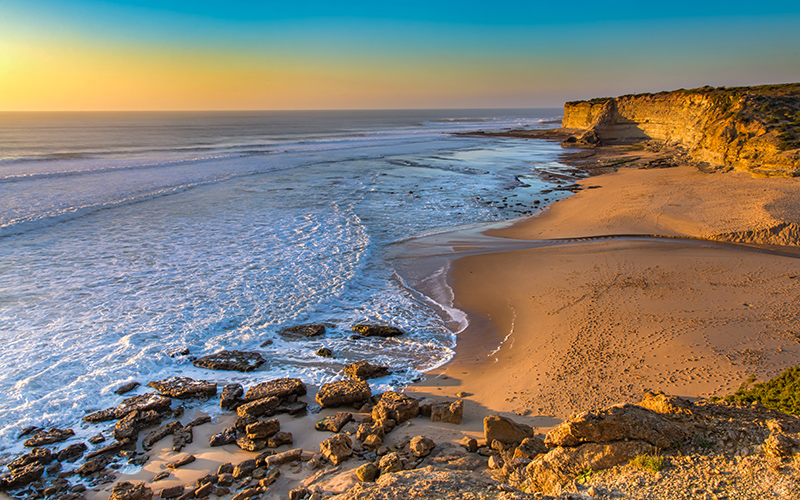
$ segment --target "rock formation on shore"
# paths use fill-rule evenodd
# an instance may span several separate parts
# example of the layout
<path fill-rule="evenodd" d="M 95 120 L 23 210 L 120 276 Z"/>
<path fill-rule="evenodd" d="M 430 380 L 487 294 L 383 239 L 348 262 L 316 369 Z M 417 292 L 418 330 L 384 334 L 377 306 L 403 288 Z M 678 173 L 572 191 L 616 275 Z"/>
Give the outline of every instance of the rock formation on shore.
<path fill-rule="evenodd" d="M 800 83 L 790 84 L 724 88 L 706 87 L 653 94 L 638 94 L 565 103 L 562 128 L 574 134 L 564 142 L 564 146 L 591 147 L 598 145 L 624 144 L 651 140 L 685 149 L 693 161 L 716 167 L 730 167 L 749 171 L 755 175 L 800 176 Z"/>

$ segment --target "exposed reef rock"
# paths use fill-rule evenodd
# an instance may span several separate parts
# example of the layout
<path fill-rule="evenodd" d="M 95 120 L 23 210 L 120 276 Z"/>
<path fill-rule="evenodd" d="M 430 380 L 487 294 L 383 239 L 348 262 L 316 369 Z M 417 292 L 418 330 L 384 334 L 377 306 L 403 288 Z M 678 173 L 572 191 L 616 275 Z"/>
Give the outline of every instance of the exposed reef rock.
<path fill-rule="evenodd" d="M 223 370 L 249 372 L 254 370 L 266 361 L 259 353 L 255 352 L 230 350 L 232 351 L 223 351 L 207 356 L 198 359 L 193 362 L 194 366 L 215 370 Z"/>
<path fill-rule="evenodd" d="M 721 88 L 708 87 L 651 94 L 640 94 L 565 103 L 562 127 L 574 134 L 562 143 L 567 147 L 593 147 L 599 145 L 624 144 L 651 140 L 684 148 L 695 162 L 746 170 L 757 176 L 800 176 L 800 83 L 751 87 Z"/>

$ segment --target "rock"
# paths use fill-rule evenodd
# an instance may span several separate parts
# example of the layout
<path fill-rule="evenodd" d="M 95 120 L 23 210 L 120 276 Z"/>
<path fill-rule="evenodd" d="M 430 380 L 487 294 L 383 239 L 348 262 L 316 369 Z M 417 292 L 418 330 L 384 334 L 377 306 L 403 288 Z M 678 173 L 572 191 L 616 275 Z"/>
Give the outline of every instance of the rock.
<path fill-rule="evenodd" d="M 247 390 L 244 396 L 246 402 L 272 397 L 281 398 L 287 398 L 293 395 L 302 396 L 307 393 L 306 385 L 301 380 L 294 378 L 280 378 L 254 385 Z"/>
<path fill-rule="evenodd" d="M 28 439 L 24 442 L 24 446 L 29 447 L 34 447 L 43 446 L 63 441 L 74 435 L 74 431 L 71 429 L 63 429 L 51 428 L 50 430 L 37 432 L 34 436 Z"/>
<path fill-rule="evenodd" d="M 114 485 L 109 500 L 151 500 L 153 495 L 152 490 L 146 486 L 144 482 L 139 483 L 119 482 Z"/>
<path fill-rule="evenodd" d="M 352 441 L 346 434 L 337 434 L 320 443 L 320 450 L 323 456 L 335 465 L 339 465 L 353 454 Z"/>
<path fill-rule="evenodd" d="M 266 476 L 259 480 L 259 484 L 262 488 L 266 488 L 276 481 L 281 475 L 280 469 L 276 468 L 273 468 L 266 472 Z"/>
<path fill-rule="evenodd" d="M 383 443 L 383 436 L 376 434 L 370 434 L 363 439 L 362 443 L 365 449 L 372 450 L 377 450 Z"/>
<path fill-rule="evenodd" d="M 336 414 L 328 416 L 319 421 L 315 425 L 315 429 L 319 431 L 326 431 L 338 433 L 344 425 L 353 420 L 353 415 L 349 412 L 340 412 Z"/>
<path fill-rule="evenodd" d="M 205 416 L 201 416 L 197 417 L 188 423 L 185 427 L 195 427 L 206 424 L 211 422 L 211 417 L 207 415 Z"/>
<path fill-rule="evenodd" d="M 234 428 L 238 431 L 244 433 L 247 425 L 258 422 L 258 418 L 249 416 L 247 417 L 237 417 L 234 423 Z"/>
<path fill-rule="evenodd" d="M 463 417 L 463 410 L 464 404 L 463 400 L 460 399 L 451 403 L 437 403 L 432 405 L 430 417 L 431 422 L 445 422 L 449 423 L 460 424 Z"/>
<path fill-rule="evenodd" d="M 656 412 L 632 404 L 621 404 L 596 412 L 585 412 L 574 416 L 561 424 L 546 435 L 545 442 L 548 447 L 565 446 L 574 446 L 588 442 L 601 443 L 628 439 L 645 441 L 662 449 L 668 449 L 688 438 L 688 433 L 685 429 L 666 419 Z"/>
<path fill-rule="evenodd" d="M 105 442 L 106 438 L 101 434 L 96 434 L 98 435 L 93 436 L 88 439 L 89 444 L 98 444 L 104 442 Z"/>
<path fill-rule="evenodd" d="M 157 393 L 149 393 L 141 395 L 135 396 L 126 399 L 115 408 L 115 418 L 122 418 L 134 411 L 148 411 L 163 412 L 170 409 L 171 405 L 171 399 L 163 396 Z"/>
<path fill-rule="evenodd" d="M 93 474 L 102 470 L 111 462 L 111 458 L 107 456 L 102 456 L 88 460 L 76 470 L 77 474 L 84 476 L 88 475 Z"/>
<path fill-rule="evenodd" d="M 46 448 L 33 448 L 30 452 L 19 457 L 13 461 L 7 464 L 8 469 L 15 469 L 24 467 L 33 464 L 44 465 L 48 465 L 56 458 L 50 450 Z"/>
<path fill-rule="evenodd" d="M 557 491 L 557 487 L 573 480 L 579 474 L 588 468 L 597 471 L 613 467 L 627 462 L 638 455 L 655 453 L 656 449 L 648 443 L 643 441 L 618 441 L 607 443 L 587 443 L 573 448 L 557 447 L 546 454 L 537 456 L 527 466 L 525 484 L 532 491 L 542 491 L 546 493 Z"/>
<path fill-rule="evenodd" d="M 475 453 L 478 449 L 478 445 L 477 440 L 473 438 L 468 436 L 464 436 L 458 443 L 465 448 L 465 449 L 471 453 Z"/>
<path fill-rule="evenodd" d="M 380 468 L 376 463 L 369 462 L 359 466 L 356 470 L 356 474 L 359 480 L 363 482 L 374 482 L 377 478 L 380 472 Z"/>
<path fill-rule="evenodd" d="M 403 335 L 405 332 L 399 328 L 391 326 L 383 325 L 357 324 L 352 327 L 352 330 L 364 337 L 371 337 L 375 336 L 380 337 L 391 337 Z"/>
<path fill-rule="evenodd" d="M 217 394 L 217 387 L 216 383 L 200 380 L 196 380 L 186 377 L 180 377 L 176 376 L 165 379 L 156 381 L 152 381 L 147 384 L 150 387 L 155 389 L 165 396 L 180 399 L 186 399 L 194 397 L 209 397 Z"/>
<path fill-rule="evenodd" d="M 140 430 L 156 424 L 160 421 L 160 415 L 156 412 L 152 410 L 146 411 L 135 411 L 131 412 L 117 422 L 114 429 L 114 437 L 119 441 L 135 438 Z"/>
<path fill-rule="evenodd" d="M 191 427 L 187 426 L 180 429 L 175 430 L 173 434 L 173 444 L 172 449 L 176 452 L 180 452 L 184 446 L 193 442 L 193 432 Z"/>
<path fill-rule="evenodd" d="M 304 337 L 312 337 L 324 335 L 326 332 L 326 326 L 319 324 L 305 324 L 282 328 L 278 333 L 289 338 Z"/>
<path fill-rule="evenodd" d="M 236 440 L 236 444 L 243 450 L 252 452 L 261 450 L 266 448 L 266 439 L 259 439 L 255 440 L 251 439 L 246 436 L 242 436 Z"/>
<path fill-rule="evenodd" d="M 366 380 L 374 378 L 379 378 L 390 374 L 388 367 L 376 365 L 370 363 L 366 361 L 360 361 L 358 362 L 350 363 L 343 368 L 345 374 L 349 377 L 355 380 Z"/>
<path fill-rule="evenodd" d="M 420 435 L 415 437 L 411 439 L 410 444 L 410 448 L 411 452 L 415 457 L 422 458 L 428 456 L 431 452 L 435 446 L 434 441 L 426 437 Z"/>
<path fill-rule="evenodd" d="M 238 464 L 233 468 L 232 475 L 234 479 L 239 480 L 248 476 L 250 476 L 257 466 L 257 463 L 255 459 L 248 459 Z"/>
<path fill-rule="evenodd" d="M 303 500 L 311 495 L 311 491 L 305 487 L 299 487 L 294 489 L 289 492 L 289 500 Z"/>
<path fill-rule="evenodd" d="M 231 500 L 245 500 L 260 495 L 261 491 L 260 488 L 249 488 L 240 492 L 234 496 Z"/>
<path fill-rule="evenodd" d="M 101 448 L 92 451 L 86 454 L 85 458 L 88 460 L 99 456 L 104 454 L 111 453 L 116 453 L 121 450 L 127 448 L 135 448 L 136 441 L 133 437 L 129 439 L 125 439 L 121 441 L 115 441 Z"/>
<path fill-rule="evenodd" d="M 212 435 L 210 439 L 210 447 L 224 446 L 223 445 L 235 443 L 237 439 L 237 430 L 233 427 L 229 427 L 222 432 L 217 434 Z"/>
<path fill-rule="evenodd" d="M 316 351 L 316 355 L 322 357 L 331 358 L 335 357 L 333 356 L 333 352 L 331 349 L 327 348 L 321 348 Z"/>
<path fill-rule="evenodd" d="M 156 482 L 167 478 L 171 476 L 171 473 L 167 471 L 164 471 L 157 474 L 153 478 L 152 482 Z"/>
<path fill-rule="evenodd" d="M 488 463 L 488 467 L 491 469 L 498 469 L 504 466 L 502 459 L 499 456 L 493 455 L 489 457 Z"/>
<path fill-rule="evenodd" d="M 12 469 L 11 470 L 11 476 L 3 482 L 0 482 L 0 486 L 6 489 L 15 489 L 20 488 L 40 479 L 45 471 L 45 467 L 37 463 L 32 463 Z"/>
<path fill-rule="evenodd" d="M 278 432 L 271 437 L 267 438 L 267 448 L 276 448 L 280 446 L 288 444 L 289 445 L 293 445 L 293 436 L 291 432 Z"/>
<path fill-rule="evenodd" d="M 656 392 L 648 391 L 644 396 L 639 406 L 649 409 L 658 413 L 669 414 L 680 414 L 691 415 L 693 406 L 692 402 L 686 399 L 675 396 L 669 396 L 662 392 Z"/>
<path fill-rule="evenodd" d="M 533 458 L 541 454 L 547 453 L 549 450 L 542 439 L 535 436 L 533 437 L 525 438 L 517 448 L 515 448 L 513 456 L 514 459 L 522 457 L 525 458 Z"/>
<path fill-rule="evenodd" d="M 176 498 L 180 496 L 184 493 L 184 489 L 185 489 L 184 485 L 178 485 L 176 486 L 162 489 L 160 493 L 160 497 L 166 499 L 171 499 Z"/>
<path fill-rule="evenodd" d="M 231 472 L 223 473 L 219 473 L 217 477 L 217 484 L 221 486 L 227 487 L 232 485 L 235 479 L 231 473 L 233 469 L 231 469 Z"/>
<path fill-rule="evenodd" d="M 129 392 L 137 388 L 140 384 L 139 382 L 133 381 L 132 381 L 121 386 L 114 391 L 116 394 L 121 395 Z"/>
<path fill-rule="evenodd" d="M 794 448 L 798 446 L 798 443 L 788 436 L 780 432 L 773 431 L 765 441 L 762 447 L 763 450 L 766 455 L 777 458 L 788 457 L 792 456 L 794 452 Z"/>
<path fill-rule="evenodd" d="M 380 473 L 381 475 L 396 472 L 403 470 L 403 467 L 401 457 L 396 452 L 392 452 L 387 454 L 380 459 L 379 465 Z"/>
<path fill-rule="evenodd" d="M 518 423 L 508 418 L 498 415 L 490 415 L 484 418 L 484 435 L 487 443 L 492 443 L 495 439 L 503 443 L 518 444 L 522 442 L 525 438 L 533 436 L 533 431 L 531 427 L 527 425 Z"/>
<path fill-rule="evenodd" d="M 292 415 L 296 415 L 306 410 L 308 405 L 307 403 L 300 401 L 295 402 L 281 402 L 278 407 L 273 410 L 277 413 L 286 413 Z"/>
<path fill-rule="evenodd" d="M 244 391 L 243 386 L 238 383 L 232 383 L 224 386 L 221 394 L 220 403 L 220 407 L 226 410 L 232 410 L 234 409 L 243 402 L 242 395 L 243 397 Z"/>
<path fill-rule="evenodd" d="M 194 494 L 196 498 L 204 498 L 209 496 L 215 489 L 215 485 L 209 482 L 203 484 L 199 486 L 194 490 Z"/>
<path fill-rule="evenodd" d="M 371 435 L 375 435 L 379 437 L 382 442 L 385 435 L 385 430 L 383 426 L 380 422 L 373 422 L 371 423 L 364 423 L 359 426 L 356 433 L 356 439 L 363 442 Z"/>
<path fill-rule="evenodd" d="M 288 463 L 298 461 L 301 459 L 303 452 L 302 448 L 298 448 L 266 457 L 265 464 L 263 464 L 267 467 L 276 467 Z"/>
<path fill-rule="evenodd" d="M 194 455 L 187 455 L 181 459 L 171 462 L 167 463 L 165 466 L 170 469 L 176 469 L 193 462 L 197 459 Z"/>
<path fill-rule="evenodd" d="M 339 405 L 359 403 L 370 398 L 372 395 L 369 384 L 363 381 L 345 380 L 323 384 L 316 395 L 315 399 L 323 408 L 341 406 Z"/>
<path fill-rule="evenodd" d="M 246 427 L 246 433 L 248 438 L 252 440 L 265 439 L 273 435 L 280 430 L 280 422 L 276 419 L 272 419 L 266 421 L 253 423 Z"/>
<path fill-rule="evenodd" d="M 78 443 L 67 446 L 57 453 L 56 459 L 61 462 L 66 461 L 73 461 L 82 456 L 87 449 L 86 444 L 82 443 Z"/>
<path fill-rule="evenodd" d="M 146 435 L 142 442 L 142 447 L 146 450 L 151 449 L 154 444 L 167 436 L 172 434 L 183 427 L 179 421 L 174 421 L 163 425 Z"/>
<path fill-rule="evenodd" d="M 200 358 L 194 361 L 193 364 L 198 367 L 215 370 L 223 370 L 247 372 L 253 371 L 267 361 L 257 352 L 230 350 L 230 351 L 225 350 L 220 352 Z"/>
<path fill-rule="evenodd" d="M 399 424 L 419 415 L 419 400 L 406 395 L 392 391 L 387 391 L 382 394 L 380 399 L 372 410 L 372 418 L 377 421 L 387 419 L 393 420 Z"/>
<path fill-rule="evenodd" d="M 88 423 L 98 423 L 112 420 L 119 417 L 116 416 L 116 408 L 110 408 L 98 411 L 97 411 L 83 417 L 82 420 Z"/>
<path fill-rule="evenodd" d="M 267 414 L 273 411 L 278 407 L 280 400 L 276 397 L 266 397 L 264 398 L 250 401 L 237 407 L 237 414 L 243 418 L 257 418 Z"/>

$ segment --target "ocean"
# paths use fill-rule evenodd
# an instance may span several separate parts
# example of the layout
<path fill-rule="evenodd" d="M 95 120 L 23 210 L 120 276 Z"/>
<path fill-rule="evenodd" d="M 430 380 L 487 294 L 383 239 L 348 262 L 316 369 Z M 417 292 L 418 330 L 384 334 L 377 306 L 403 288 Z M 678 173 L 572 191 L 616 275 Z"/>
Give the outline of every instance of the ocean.
<path fill-rule="evenodd" d="M 97 432 L 96 427 L 80 423 L 86 412 L 116 405 L 122 398 L 112 391 L 130 380 L 144 384 L 136 393 L 148 392 L 145 383 L 175 375 L 245 385 L 282 376 L 298 377 L 313 385 L 335 380 L 344 364 L 364 359 L 390 366 L 392 375 L 373 381 L 373 392 L 404 385 L 450 359 L 459 332 L 466 326 L 466 317 L 450 303 L 414 288 L 396 270 L 390 255 L 412 238 L 534 214 L 570 192 L 554 190 L 579 174 L 557 162 L 560 145 L 546 141 L 452 135 L 464 131 L 555 127 L 562 111 L 556 109 L 497 110 L 158 113 L 0 113 L 0 455 L 21 451 L 18 433 L 26 426 L 74 428 L 77 442 Z M 194 368 L 192 359 L 225 349 L 258 351 L 268 362 L 251 374 Z M 351 340 L 351 324 L 372 321 L 402 327 L 408 334 L 390 339 Z M 304 323 L 329 323 L 326 336 L 305 340 L 286 339 L 278 333 L 281 328 Z M 333 350 L 333 359 L 315 355 L 321 346 Z M 446 276 L 444 268 L 431 273 Z"/>

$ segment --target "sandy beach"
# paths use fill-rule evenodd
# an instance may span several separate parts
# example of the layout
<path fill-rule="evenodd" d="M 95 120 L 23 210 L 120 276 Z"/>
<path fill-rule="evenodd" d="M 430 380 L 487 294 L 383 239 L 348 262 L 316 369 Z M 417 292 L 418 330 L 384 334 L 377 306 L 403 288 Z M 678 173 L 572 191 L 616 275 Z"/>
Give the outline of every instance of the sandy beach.
<path fill-rule="evenodd" d="M 494 237 L 534 240 L 569 239 L 556 246 L 473 255 L 456 260 L 450 278 L 456 306 L 468 312 L 471 324 L 459 337 L 454 360 L 408 390 L 418 395 L 453 396 L 462 391 L 486 409 L 557 421 L 577 412 L 621 402 L 636 402 L 647 389 L 689 397 L 719 396 L 731 393 L 751 374 L 763 381 L 800 362 L 797 298 L 800 294 L 800 261 L 793 254 L 796 247 L 765 246 L 766 253 L 749 247 L 715 246 L 704 239 L 741 240 L 745 234 L 749 244 L 779 242 L 771 228 L 797 222 L 796 193 L 800 184 L 795 179 L 755 179 L 742 172 L 707 174 L 688 166 L 666 169 L 626 169 L 581 181 L 586 189 L 552 206 L 547 212 L 521 221 L 508 228 L 487 231 Z M 584 239 L 580 238 L 610 235 L 658 235 L 699 239 Z"/>

